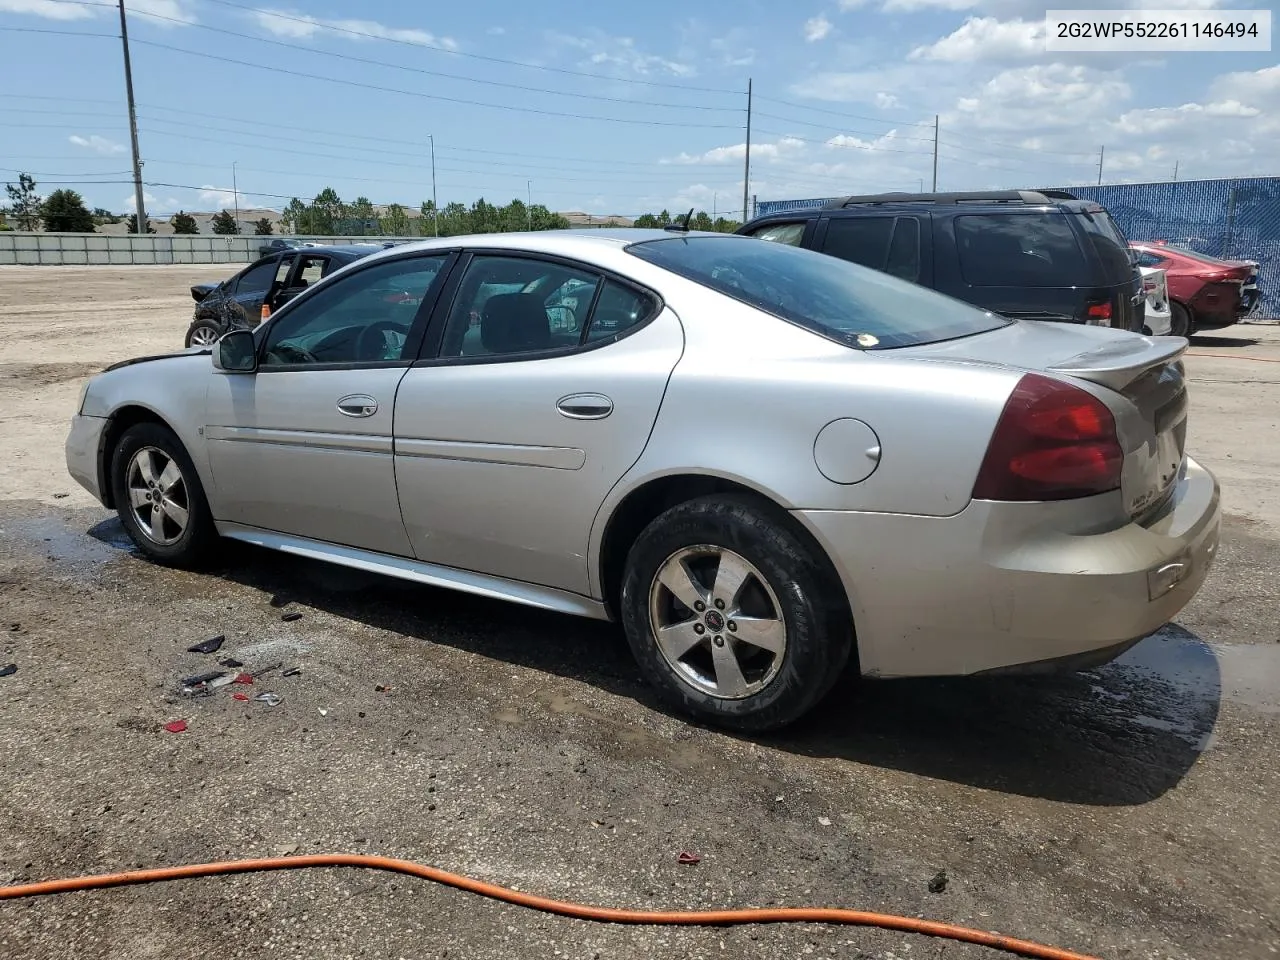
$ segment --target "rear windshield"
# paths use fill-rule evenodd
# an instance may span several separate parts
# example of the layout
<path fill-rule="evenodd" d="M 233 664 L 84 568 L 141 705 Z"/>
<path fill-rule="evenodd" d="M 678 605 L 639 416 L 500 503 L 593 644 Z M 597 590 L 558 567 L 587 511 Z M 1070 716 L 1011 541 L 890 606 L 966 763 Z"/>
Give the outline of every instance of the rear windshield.
<path fill-rule="evenodd" d="M 1007 325 L 1012 321 L 881 272 L 818 253 L 777 243 L 763 243 L 746 237 L 669 237 L 627 246 L 631 254 L 733 298 L 850 347 L 869 350 L 919 345 L 977 334 Z"/>
<path fill-rule="evenodd" d="M 1058 288 L 1092 284 L 1096 280 L 1065 214 L 1056 213 L 1038 213 L 967 214 L 955 217 L 955 233 L 962 275 L 967 283 L 976 287 L 1035 288 Z"/>

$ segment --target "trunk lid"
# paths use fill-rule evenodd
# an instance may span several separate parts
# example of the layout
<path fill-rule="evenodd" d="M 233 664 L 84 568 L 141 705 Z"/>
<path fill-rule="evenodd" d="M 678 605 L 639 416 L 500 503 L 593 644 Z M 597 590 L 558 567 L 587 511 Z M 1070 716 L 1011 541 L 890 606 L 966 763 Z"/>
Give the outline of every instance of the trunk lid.
<path fill-rule="evenodd" d="M 1111 408 L 1125 456 L 1121 490 L 1128 513 L 1140 522 L 1154 514 L 1165 504 L 1184 468 L 1187 415 L 1187 397 L 1182 357 L 1188 341 L 1174 337 L 1148 337 L 1092 327 L 1021 321 L 993 331 L 965 338 L 892 351 L 897 355 L 925 360 L 980 364 L 1067 377 L 1080 381 Z"/>

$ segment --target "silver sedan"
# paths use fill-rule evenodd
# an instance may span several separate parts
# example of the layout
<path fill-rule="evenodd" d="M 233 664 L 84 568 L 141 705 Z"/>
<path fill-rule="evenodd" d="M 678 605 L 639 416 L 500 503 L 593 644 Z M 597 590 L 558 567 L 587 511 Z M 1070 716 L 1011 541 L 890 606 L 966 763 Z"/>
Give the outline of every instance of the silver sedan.
<path fill-rule="evenodd" d="M 476 236 L 403 245 L 355 262 L 315 285 L 254 331 L 231 331 L 213 347 L 119 364 L 87 383 L 65 448 L 70 473 L 119 517 L 142 553 L 161 564 L 199 565 L 224 537 L 418 582 L 621 623 L 643 672 L 673 705 L 707 721 L 747 731 L 776 728 L 800 717 L 826 695 L 846 667 L 877 678 L 1075 668 L 1105 662 L 1176 615 L 1202 585 L 1219 541 L 1219 489 L 1213 475 L 1185 454 L 1187 405 L 1182 338 L 1148 337 L 1101 328 L 1009 320 L 868 269 L 797 248 L 731 236 L 634 230 Z"/>

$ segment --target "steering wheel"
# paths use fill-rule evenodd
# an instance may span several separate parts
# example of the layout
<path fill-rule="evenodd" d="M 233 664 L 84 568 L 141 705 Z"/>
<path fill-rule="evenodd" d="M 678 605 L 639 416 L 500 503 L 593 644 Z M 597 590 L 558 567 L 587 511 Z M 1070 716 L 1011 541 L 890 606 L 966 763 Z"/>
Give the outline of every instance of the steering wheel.
<path fill-rule="evenodd" d="M 318 363 L 319 361 L 312 353 L 305 349 L 283 341 L 273 346 L 268 352 L 277 356 L 285 363 Z"/>
<path fill-rule="evenodd" d="M 365 327 L 358 335 L 356 345 L 357 361 L 367 362 L 400 358 L 398 356 L 392 357 L 387 356 L 391 344 L 386 335 L 388 331 L 405 338 L 407 332 L 405 327 L 396 321 L 383 319 Z"/>

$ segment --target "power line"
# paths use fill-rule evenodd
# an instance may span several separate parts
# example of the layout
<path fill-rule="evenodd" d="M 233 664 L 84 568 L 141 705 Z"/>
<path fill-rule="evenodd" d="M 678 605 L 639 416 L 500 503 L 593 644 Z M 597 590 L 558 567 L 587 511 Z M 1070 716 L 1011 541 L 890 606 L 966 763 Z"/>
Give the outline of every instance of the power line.
<path fill-rule="evenodd" d="M 829 146 L 835 148 L 843 148 L 858 149 L 869 152 L 880 153 L 893 153 L 917 156 L 931 156 L 933 151 L 908 151 L 870 145 L 843 143 L 830 143 L 831 137 L 827 141 L 801 137 L 777 131 L 761 129 L 759 132 L 788 139 L 796 140 L 801 142 Z"/>
<path fill-rule="evenodd" d="M 850 130 L 827 123 L 818 123 L 755 111 L 755 116 L 779 121 L 786 123 L 796 124 L 828 130 L 834 130 L 844 133 L 862 134 L 879 138 L 889 138 L 893 132 L 881 132 Z M 891 136 L 894 140 L 923 142 L 933 144 L 933 137 L 923 138 Z"/>
<path fill-rule="evenodd" d="M 338 26 L 315 19 L 291 15 L 275 11 L 269 11 L 225 0 L 204 0 L 209 3 L 245 11 L 258 15 L 303 24 L 313 29 L 318 29 L 422 49 L 428 49 L 453 56 L 516 67 L 591 79 L 689 91 L 740 95 L 741 91 L 728 89 L 613 76 L 569 69 L 527 63 L 491 56 L 450 49 L 444 46 L 375 34 Z"/>
<path fill-rule="evenodd" d="M 490 108 L 521 113 L 581 120 L 619 123 L 650 126 L 704 129 L 741 129 L 736 125 L 725 125 L 685 122 L 649 120 L 577 114 L 478 101 L 420 92 L 327 76 L 235 59 L 218 54 L 211 54 L 148 40 L 134 39 L 133 43 L 230 64 L 317 81 L 332 83 L 385 93 L 391 93 L 435 101 Z"/>
<path fill-rule="evenodd" d="M 900 120 L 871 117 L 802 104 L 776 98 L 757 95 L 758 99 L 791 107 L 796 109 L 809 110 L 839 117 L 893 125 L 922 126 L 926 127 L 933 126 L 931 122 Z"/>
<path fill-rule="evenodd" d="M 115 34 L 81 31 L 72 31 L 42 28 L 36 28 L 5 26 L 0 26 L 0 31 L 18 33 L 42 34 L 63 36 L 120 39 Z"/>
<path fill-rule="evenodd" d="M 581 99 L 671 109 L 684 109 L 723 112 L 741 112 L 741 108 L 635 100 L 629 98 L 561 91 L 493 80 L 487 80 L 335 52 L 253 35 L 204 24 L 194 23 L 177 18 L 143 11 L 132 11 L 135 15 L 183 25 L 224 35 L 346 61 L 387 68 L 434 77 L 438 77 L 531 93 L 537 93 Z"/>

